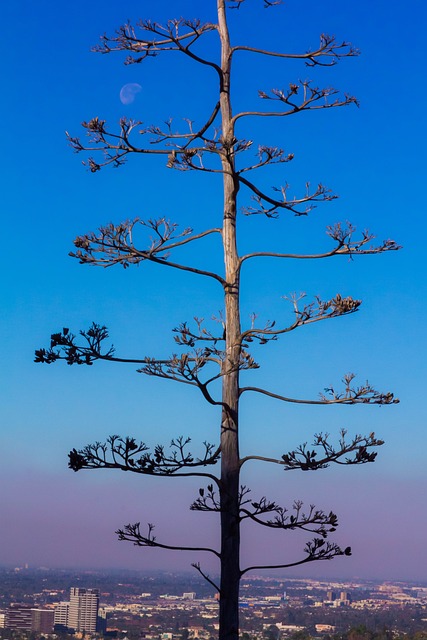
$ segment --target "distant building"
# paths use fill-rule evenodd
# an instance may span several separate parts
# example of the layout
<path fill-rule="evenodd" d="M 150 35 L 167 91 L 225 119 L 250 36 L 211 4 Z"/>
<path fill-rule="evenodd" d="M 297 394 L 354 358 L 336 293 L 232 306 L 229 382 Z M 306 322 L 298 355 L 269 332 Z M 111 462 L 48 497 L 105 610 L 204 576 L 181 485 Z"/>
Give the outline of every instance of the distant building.
<path fill-rule="evenodd" d="M 13 603 L 8 608 L 5 615 L 3 626 L 11 630 L 26 630 L 49 634 L 53 632 L 54 616 L 54 611 L 51 609 L 38 609 L 25 604 L 19 604 Z"/>
<path fill-rule="evenodd" d="M 334 632 L 335 630 L 335 626 L 327 624 L 316 624 L 315 626 L 316 632 L 321 633 L 325 633 Z"/>
<path fill-rule="evenodd" d="M 351 602 L 351 598 L 348 592 L 346 591 L 341 591 L 339 601 L 341 605 L 349 605 Z"/>
<path fill-rule="evenodd" d="M 107 621 L 108 613 L 106 608 L 99 608 L 98 610 L 97 627 L 97 631 L 103 633 L 105 633 L 107 628 Z"/>
<path fill-rule="evenodd" d="M 32 617 L 31 630 L 39 632 L 43 634 L 51 634 L 53 630 L 54 626 L 54 609 L 32 609 Z"/>
<path fill-rule="evenodd" d="M 65 631 L 68 627 L 68 621 L 70 602 L 61 602 L 56 607 L 54 611 L 54 626 L 56 631 Z"/>
<path fill-rule="evenodd" d="M 67 627 L 79 632 L 87 632 L 92 633 L 96 632 L 99 603 L 99 590 L 95 589 L 71 588 Z"/>
<path fill-rule="evenodd" d="M 19 604 L 14 603 L 10 605 L 6 612 L 5 625 L 6 628 L 11 630 L 16 629 L 31 630 L 32 620 L 32 610 L 31 605 Z"/>

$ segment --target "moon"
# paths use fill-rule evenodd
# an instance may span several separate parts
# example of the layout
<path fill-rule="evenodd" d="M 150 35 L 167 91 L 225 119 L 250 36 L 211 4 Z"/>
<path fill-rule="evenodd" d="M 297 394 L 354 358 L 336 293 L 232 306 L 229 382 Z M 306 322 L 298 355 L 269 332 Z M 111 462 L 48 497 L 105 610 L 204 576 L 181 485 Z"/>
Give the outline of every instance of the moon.
<path fill-rule="evenodd" d="M 128 83 L 123 86 L 120 91 L 120 100 L 122 104 L 127 105 L 133 103 L 137 94 L 142 91 L 141 85 L 137 83 Z"/>

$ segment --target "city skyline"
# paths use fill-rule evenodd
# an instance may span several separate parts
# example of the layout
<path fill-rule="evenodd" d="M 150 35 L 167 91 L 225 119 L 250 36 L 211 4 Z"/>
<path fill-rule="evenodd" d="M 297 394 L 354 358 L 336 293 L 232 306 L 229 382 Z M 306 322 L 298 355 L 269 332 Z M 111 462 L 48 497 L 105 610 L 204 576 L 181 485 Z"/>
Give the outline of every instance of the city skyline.
<path fill-rule="evenodd" d="M 217 630 L 218 599 L 213 589 L 200 576 L 176 574 L 143 576 L 136 571 L 104 572 L 29 571 L 26 575 L 17 571 L 0 571 L 3 587 L 0 593 L 0 629 L 37 631 L 74 634 L 69 624 L 71 604 L 60 599 L 79 592 L 79 601 L 88 595 L 97 605 L 98 589 L 100 593 L 97 630 L 100 634 L 132 631 L 154 639 L 169 634 L 169 640 L 190 634 L 208 639 Z M 265 637 L 264 632 L 272 625 L 276 626 L 282 639 L 302 629 L 307 633 L 330 631 L 341 633 L 360 628 L 361 624 L 371 632 L 388 630 L 395 637 L 409 638 L 426 630 L 427 586 L 418 583 L 369 581 L 340 581 L 249 577 L 244 581 L 240 604 L 242 631 L 250 634 L 253 640 Z M 78 588 L 68 585 L 80 583 Z M 26 604 L 18 603 L 23 597 Z M 74 633 L 81 636 L 82 629 Z"/>
<path fill-rule="evenodd" d="M 217 523 L 212 516 L 188 511 L 201 484 L 105 472 L 72 472 L 67 469 L 67 452 L 115 433 L 130 435 L 153 446 L 180 435 L 192 437 L 191 450 L 197 455 L 204 439 L 217 443 L 218 414 L 191 390 L 136 375 L 132 367 L 99 363 L 90 368 L 34 365 L 33 350 L 48 345 L 50 334 L 68 326 L 75 334 L 93 321 L 107 325 L 118 352 L 127 356 L 173 351 L 172 328 L 196 315 L 209 318 L 222 304 L 212 288 L 190 278 L 159 273 L 148 264 L 134 270 L 90 269 L 67 256 L 74 237 L 112 220 L 162 215 L 199 229 L 200 202 L 215 220 L 218 195 L 202 180 L 192 186 L 193 176 L 165 170 L 164 164 L 133 158 L 123 167 L 91 175 L 67 146 L 63 130 L 80 136 L 80 122 L 96 116 L 115 122 L 123 115 L 155 123 L 171 116 L 203 118 L 204 95 L 193 87 L 208 86 L 211 79 L 176 58 L 169 66 L 161 58 L 126 68 L 119 57 L 94 55 L 88 51 L 104 31 L 110 33 L 128 18 L 151 17 L 162 21 L 178 13 L 210 19 L 210 11 L 189 0 L 167 0 L 158 7 L 130 0 L 125 8 L 96 0 L 89 6 L 81 0 L 66 9 L 20 0 L 0 8 L 4 24 L 18 25 L 24 47 L 17 47 L 12 28 L 1 42 L 5 92 L 0 108 L 6 127 L 2 160 L 5 246 L 1 256 L 4 278 L 0 326 L 4 340 L 1 370 L 0 565 L 119 567 L 184 569 L 205 557 L 135 548 L 118 540 L 113 532 L 128 522 L 155 522 L 157 538 L 169 541 L 172 530 L 177 539 L 218 543 Z M 296 191 L 308 181 L 329 185 L 341 197 L 306 218 L 250 223 L 240 239 L 249 248 L 261 237 L 276 247 L 283 238 L 289 251 L 326 245 L 325 227 L 341 218 L 405 246 L 403 252 L 318 265 L 294 265 L 272 272 L 270 262 L 245 274 L 245 323 L 254 310 L 264 319 L 283 316 L 283 296 L 299 290 L 328 299 L 338 292 L 364 300 L 359 313 L 314 327 L 259 353 L 264 379 L 277 391 L 288 388 L 298 397 L 313 397 L 350 371 L 402 400 L 397 407 L 284 407 L 266 399 L 254 399 L 243 406 L 242 450 L 278 456 L 320 432 L 375 433 L 386 441 L 375 464 L 296 475 L 277 469 L 254 468 L 247 480 L 255 496 L 265 495 L 289 507 L 296 498 L 338 514 L 337 543 L 353 548 L 353 556 L 294 570 L 291 574 L 426 580 L 427 554 L 424 541 L 427 519 L 424 507 L 426 486 L 425 330 L 426 294 L 423 248 L 427 227 L 419 191 L 424 175 L 423 141 L 422 28 L 427 16 L 427 7 L 415 0 L 393 8 L 384 0 L 343 5 L 331 0 L 319 4 L 311 0 L 302 22 L 301 9 L 291 0 L 273 10 L 262 10 L 262 2 L 249 2 L 231 16 L 235 39 L 297 49 L 313 47 L 323 31 L 353 42 L 363 54 L 326 71 L 247 59 L 236 67 L 237 99 L 257 103 L 257 89 L 267 90 L 306 76 L 358 96 L 361 109 L 332 110 L 295 121 L 251 124 L 248 135 L 296 154 L 290 180 Z M 247 529 L 243 535 L 243 562 L 275 559 L 301 552 L 305 539 L 284 532 L 282 540 Z M 194 258 L 217 265 L 213 243 Z M 123 99 L 123 86 L 140 85 L 131 102 Z"/>

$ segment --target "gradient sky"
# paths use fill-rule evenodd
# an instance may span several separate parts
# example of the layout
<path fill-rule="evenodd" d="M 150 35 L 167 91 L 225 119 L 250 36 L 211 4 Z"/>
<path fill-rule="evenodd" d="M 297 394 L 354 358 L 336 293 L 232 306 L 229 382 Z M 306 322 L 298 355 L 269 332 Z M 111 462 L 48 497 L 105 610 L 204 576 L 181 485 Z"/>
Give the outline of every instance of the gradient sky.
<path fill-rule="evenodd" d="M 80 122 L 97 116 L 115 123 L 123 115 L 156 124 L 172 116 L 201 122 L 215 96 L 215 75 L 176 54 L 163 56 L 126 68 L 120 55 L 102 56 L 89 52 L 99 35 L 140 16 L 160 20 L 182 16 L 214 20 L 213 0 L 112 1 L 97 0 L 56 3 L 51 0 L 2 2 L 0 18 L 4 27 L 1 41 L 2 203 L 1 367 L 0 564 L 90 567 L 185 568 L 194 560 L 215 571 L 207 558 L 137 548 L 117 542 L 113 531 L 129 521 L 154 522 L 160 542 L 218 543 L 216 517 L 187 511 L 200 483 L 194 481 L 147 478 L 111 472 L 73 473 L 67 469 L 67 451 L 113 434 L 132 435 L 153 445 L 184 433 L 192 437 L 194 454 L 203 440 L 218 442 L 219 415 L 192 388 L 137 375 L 132 366 L 99 363 L 91 368 L 33 364 L 33 349 L 48 345 L 50 334 L 66 325 L 76 332 L 94 321 L 107 325 L 119 356 L 166 356 L 173 351 L 172 327 L 195 316 L 208 318 L 222 307 L 220 288 L 200 278 L 145 264 L 133 269 L 91 269 L 68 257 L 74 237 L 108 222 L 135 217 L 166 217 L 199 230 L 221 223 L 221 183 L 215 178 L 166 170 L 164 159 L 131 158 L 125 167 L 90 174 L 66 144 L 64 130 L 80 136 Z M 304 51 L 317 45 L 320 32 L 332 33 L 359 46 L 362 57 L 345 60 L 333 69 L 306 69 L 302 64 L 241 54 L 234 68 L 235 107 L 257 106 L 257 92 L 311 77 L 318 86 L 335 86 L 358 97 L 362 107 L 303 114 L 285 120 L 243 120 L 238 135 L 268 145 L 278 145 L 296 156 L 292 164 L 259 176 L 265 188 L 288 181 L 295 193 L 303 192 L 305 181 L 324 183 L 341 196 L 339 200 L 319 207 L 307 219 L 284 216 L 279 220 L 241 219 L 241 248 L 309 251 L 329 248 L 324 227 L 341 219 L 404 245 L 404 251 L 349 261 L 345 258 L 295 264 L 263 260 L 244 268 L 243 317 L 254 311 L 263 319 L 291 318 L 283 295 L 302 291 L 328 299 L 339 293 L 364 300 L 360 313 L 308 327 L 254 352 L 262 368 L 245 379 L 293 397 L 312 398 L 349 371 L 400 398 L 401 405 L 390 407 L 298 407 L 247 395 L 242 402 L 242 452 L 279 456 L 322 430 L 336 435 L 343 426 L 353 433 L 374 431 L 386 440 L 374 465 L 323 470 L 311 475 L 257 465 L 244 478 L 256 498 L 265 495 L 289 507 L 295 498 L 338 513 L 341 523 L 334 540 L 353 547 L 354 556 L 293 571 L 293 575 L 426 579 L 426 373 L 425 200 L 425 35 L 427 8 L 422 0 L 393 3 L 386 1 L 288 0 L 280 7 L 264 11 L 261 0 L 249 0 L 230 16 L 233 42 L 289 51 Z M 243 564 L 297 559 L 304 542 L 299 536 L 248 529 L 243 532 Z M 221 268 L 221 247 L 209 239 L 194 252 L 194 264 Z M 127 106 L 120 101 L 120 90 L 126 83 L 137 83 L 143 88 Z M 210 55 L 217 56 L 215 39 L 209 37 L 206 46 Z"/>

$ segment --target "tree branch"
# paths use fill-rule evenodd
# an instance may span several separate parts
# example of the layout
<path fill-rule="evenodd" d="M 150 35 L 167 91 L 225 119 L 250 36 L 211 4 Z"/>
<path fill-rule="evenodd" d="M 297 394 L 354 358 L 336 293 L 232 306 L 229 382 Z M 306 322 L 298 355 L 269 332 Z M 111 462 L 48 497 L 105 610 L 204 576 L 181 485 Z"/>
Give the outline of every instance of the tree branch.
<path fill-rule="evenodd" d="M 145 537 L 140 531 L 140 523 L 126 525 L 124 528 L 116 531 L 120 541 L 131 541 L 135 546 L 144 547 L 153 547 L 178 551 L 203 551 L 211 553 L 220 559 L 220 554 L 215 550 L 211 548 L 201 547 L 195 547 L 176 545 L 160 544 L 152 534 L 155 525 L 148 523 L 148 533 Z"/>
<path fill-rule="evenodd" d="M 351 441 L 347 442 L 346 439 L 347 431 L 343 428 L 340 433 L 340 438 L 337 449 L 329 443 L 329 434 L 318 433 L 314 437 L 314 441 L 312 447 L 319 447 L 324 456 L 318 459 L 316 450 L 311 450 L 307 448 L 307 443 L 301 445 L 294 450 L 282 456 L 282 463 L 286 471 L 287 470 L 299 469 L 304 471 L 311 470 L 315 470 L 328 467 L 332 463 L 347 465 L 363 464 L 375 461 L 378 452 L 368 452 L 368 448 L 382 446 L 384 441 L 376 438 L 374 432 L 370 433 L 369 436 L 355 435 Z M 354 454 L 354 456 L 348 458 L 348 454 Z M 345 457 L 344 462 L 340 460 Z"/>
<path fill-rule="evenodd" d="M 300 81 L 300 84 L 290 83 L 288 90 L 274 89 L 268 94 L 263 91 L 258 91 L 260 99 L 276 101 L 285 104 L 291 108 L 281 111 L 266 112 L 258 111 L 254 111 L 240 112 L 233 117 L 233 124 L 239 119 L 245 117 L 283 117 L 304 111 L 324 109 L 347 106 L 351 104 L 358 106 L 358 102 L 356 98 L 347 94 L 342 98 L 337 98 L 332 102 L 328 102 L 329 98 L 338 94 L 338 90 L 331 87 L 320 89 L 311 85 L 311 81 Z M 299 95 L 301 89 L 302 95 L 299 103 L 295 100 Z M 323 104 L 314 104 L 322 100 Z"/>
<path fill-rule="evenodd" d="M 339 442 L 337 448 L 330 444 L 328 433 L 321 433 L 315 434 L 312 446 L 320 449 L 324 456 L 318 458 L 316 450 L 307 448 L 307 442 L 299 446 L 293 451 L 283 455 L 281 459 L 277 459 L 260 456 L 247 456 L 241 460 L 241 465 L 251 460 L 263 461 L 278 464 L 283 466 L 285 471 L 289 470 L 298 469 L 305 471 L 326 468 L 333 463 L 344 465 L 364 464 L 370 462 L 374 462 L 378 452 L 368 452 L 368 448 L 382 446 L 384 441 L 376 438 L 373 432 L 367 436 L 363 436 L 357 433 L 348 443 L 346 440 L 347 430 L 341 429 Z M 355 454 L 349 458 L 348 454 Z M 345 457 L 344 461 L 340 460 Z"/>
<path fill-rule="evenodd" d="M 211 474 L 198 472 L 197 468 L 215 465 L 220 458 L 220 449 L 207 442 L 203 443 L 205 449 L 203 457 L 196 458 L 186 449 L 191 440 L 182 436 L 171 440 L 170 451 L 166 452 L 163 445 L 156 445 L 152 453 L 144 442 L 137 443 L 136 439 L 129 437 L 123 438 L 114 434 L 108 438 L 106 443 L 97 442 L 86 446 L 80 450 L 73 449 L 69 454 L 69 467 L 75 472 L 85 469 L 116 469 L 145 475 L 186 477 L 191 476 L 206 477 L 218 482 L 217 478 Z M 187 469 L 196 470 L 188 473 Z"/>
<path fill-rule="evenodd" d="M 216 493 L 212 484 L 207 486 L 207 492 L 202 488 L 199 489 L 199 497 L 191 504 L 190 509 L 194 511 L 213 512 L 219 513 L 221 510 L 220 503 L 217 498 Z"/>
<path fill-rule="evenodd" d="M 220 593 L 220 589 L 214 581 L 210 578 L 208 574 L 205 573 L 201 570 L 200 563 L 192 563 L 192 565 L 208 583 L 215 588 L 218 593 Z"/>
<path fill-rule="evenodd" d="M 200 341 L 205 342 L 213 342 L 214 346 L 218 342 L 226 340 L 225 339 L 224 331 L 222 336 L 214 336 L 210 331 L 203 327 L 203 318 L 194 317 L 194 320 L 197 326 L 197 333 L 190 329 L 187 322 L 182 323 L 172 331 L 177 334 L 174 338 L 175 342 L 181 346 L 191 347 L 195 347 L 196 343 Z"/>
<path fill-rule="evenodd" d="M 351 43 L 345 42 L 337 43 L 335 36 L 325 34 L 321 34 L 319 46 L 316 50 L 307 52 L 303 54 L 294 54 L 275 52 L 248 46 L 237 46 L 233 47 L 232 52 L 241 51 L 251 52 L 263 55 L 288 59 L 300 59 L 305 60 L 307 66 L 334 66 L 341 58 L 358 56 L 360 52 Z M 330 60 L 326 63 L 320 61 L 321 58 L 329 58 Z"/>
<path fill-rule="evenodd" d="M 391 392 L 381 393 L 377 391 L 367 382 L 363 385 L 359 387 L 352 387 L 351 383 L 356 375 L 351 373 L 344 376 L 343 380 L 346 389 L 342 392 L 336 392 L 333 387 L 324 389 L 327 395 L 320 394 L 320 400 L 304 400 L 291 398 L 270 392 L 264 389 L 256 387 L 244 387 L 240 389 L 240 395 L 248 391 L 256 392 L 285 402 L 302 404 L 317 405 L 346 404 L 346 405 L 361 404 L 367 404 L 386 405 L 400 403 Z"/>
<path fill-rule="evenodd" d="M 241 571 L 241 576 L 248 572 L 263 569 L 275 569 L 288 568 L 301 565 L 310 562 L 320 560 L 329 560 L 337 556 L 351 556 L 351 548 L 348 547 L 343 550 L 336 544 L 325 540 L 321 538 L 316 538 L 312 541 L 307 543 L 304 550 L 307 555 L 307 557 L 302 560 L 291 563 L 270 565 L 257 565 L 249 567 Z"/>
<path fill-rule="evenodd" d="M 350 297 L 342 297 L 339 293 L 329 301 L 323 301 L 316 295 L 315 301 L 299 309 L 298 302 L 305 294 L 298 296 L 294 293 L 290 298 L 294 308 L 295 320 L 293 324 L 282 329 L 275 329 L 275 322 L 270 320 L 264 328 L 257 328 L 254 326 L 256 315 L 252 315 L 252 327 L 242 333 L 242 341 L 251 342 L 255 339 L 261 344 L 264 344 L 271 340 L 275 340 L 280 335 L 292 331 L 301 326 L 324 320 L 351 314 L 356 312 L 361 304 L 361 300 L 356 300 Z"/>
<path fill-rule="evenodd" d="M 269 218 L 278 218 L 277 209 L 284 209 L 293 212 L 295 216 L 299 216 L 306 215 L 314 209 L 316 205 L 311 203 L 332 201 L 338 197 L 332 194 L 330 190 L 320 183 L 315 190 L 310 193 L 310 183 L 306 183 L 306 195 L 300 198 L 296 198 L 288 199 L 287 194 L 289 186 L 290 185 L 286 184 L 280 188 L 274 187 L 273 190 L 282 194 L 281 200 L 268 196 L 253 183 L 240 175 L 236 178 L 254 193 L 252 200 L 257 203 L 257 207 L 244 207 L 242 212 L 246 215 L 251 215 L 262 214 Z M 263 202 L 273 205 L 270 207 L 264 206 Z M 307 206 L 301 208 L 302 204 Z"/>
<path fill-rule="evenodd" d="M 222 277 L 215 273 L 180 264 L 174 263 L 168 260 L 171 250 L 202 238 L 213 233 L 222 233 L 219 228 L 210 229 L 195 235 L 191 235 L 193 230 L 189 227 L 180 233 L 176 232 L 178 224 L 169 222 L 166 218 L 144 220 L 136 219 L 115 225 L 111 223 L 104 227 L 99 228 L 99 234 L 91 232 L 75 239 L 76 252 L 70 252 L 70 256 L 78 259 L 81 264 L 109 267 L 119 264 L 126 268 L 133 264 L 138 264 L 146 260 L 178 269 L 210 277 L 224 285 L 225 283 Z M 136 225 L 144 227 L 154 232 L 154 237 L 151 237 L 151 246 L 145 250 L 138 250 L 134 244 L 133 233 Z"/>
<path fill-rule="evenodd" d="M 361 239 L 353 240 L 353 235 L 357 229 L 348 222 L 344 225 L 340 222 L 327 227 L 327 235 L 337 242 L 336 246 L 331 251 L 314 254 L 298 254 L 274 252 L 254 252 L 243 256 L 240 260 L 241 264 L 247 259 L 262 257 L 288 258 L 297 259 L 319 259 L 339 255 L 347 255 L 352 258 L 355 255 L 372 255 L 401 249 L 402 247 L 393 240 L 389 239 L 385 240 L 379 245 L 368 244 L 376 237 L 367 230 L 363 230 Z"/>
<path fill-rule="evenodd" d="M 293 153 L 286 154 L 281 148 L 262 145 L 259 145 L 257 154 L 259 159 L 258 163 L 243 168 L 237 171 L 237 175 L 240 175 L 245 172 L 257 169 L 273 164 L 280 164 L 292 161 L 294 157 Z M 247 149 L 253 143 L 247 143 Z"/>
<path fill-rule="evenodd" d="M 132 54 L 137 54 L 137 57 L 128 56 L 124 64 L 132 64 L 139 63 L 148 57 L 154 57 L 162 51 L 179 51 L 188 55 L 199 62 L 212 67 L 220 73 L 220 68 L 215 63 L 203 59 L 191 52 L 190 47 L 204 34 L 217 29 L 217 25 L 208 23 L 203 24 L 198 20 L 186 20 L 182 18 L 169 20 L 165 26 L 150 20 L 140 20 L 136 26 L 140 31 L 151 33 L 159 37 L 152 39 L 138 38 L 134 27 L 130 24 L 126 24 L 118 28 L 115 36 L 109 37 L 104 34 L 101 38 L 101 45 L 96 46 L 91 50 L 104 54 L 114 51 L 128 51 Z M 185 28 L 189 30 L 180 35 L 180 28 Z M 191 41 L 184 47 L 182 43 L 189 40 Z"/>
<path fill-rule="evenodd" d="M 42 363 L 51 364 L 59 360 L 65 360 L 69 365 L 78 364 L 92 365 L 95 360 L 105 360 L 113 362 L 132 363 L 140 364 L 145 362 L 145 358 L 139 359 L 117 358 L 114 354 L 116 349 L 112 346 L 102 354 L 102 344 L 109 336 L 107 328 L 96 323 L 93 323 L 87 331 L 80 331 L 80 335 L 86 340 L 87 346 L 82 346 L 75 344 L 76 336 L 70 333 L 69 328 L 63 328 L 62 333 L 55 333 L 51 335 L 51 343 L 49 349 L 40 349 L 35 351 L 35 363 Z"/>
<path fill-rule="evenodd" d="M 282 507 L 273 501 L 269 501 L 266 497 L 262 497 L 259 501 L 246 500 L 245 503 L 249 503 L 249 506 L 241 506 L 240 510 L 241 516 L 241 520 L 248 519 L 263 526 L 276 529 L 289 530 L 299 529 L 305 531 L 310 532 L 325 538 L 331 533 L 335 531 L 338 525 L 338 520 L 336 515 L 331 511 L 327 514 L 311 505 L 307 514 L 302 511 L 303 505 L 302 501 L 296 500 L 292 507 L 294 513 L 290 515 L 288 509 Z M 260 516 L 273 513 L 275 518 L 267 520 L 263 520 Z"/>
<path fill-rule="evenodd" d="M 79 137 L 73 137 L 66 131 L 67 140 L 76 153 L 91 151 L 102 152 L 104 156 L 104 161 L 95 161 L 94 157 L 89 157 L 87 161 L 83 161 L 83 165 L 88 167 L 93 174 L 109 164 L 117 167 L 125 163 L 126 157 L 129 153 L 167 155 L 167 168 L 173 168 L 179 156 L 181 160 L 181 168 L 185 166 L 185 161 L 197 154 L 201 155 L 205 153 L 217 154 L 221 151 L 216 140 L 217 132 L 213 131 L 214 139 L 208 139 L 204 134 L 213 124 L 219 110 L 217 102 L 211 115 L 199 131 L 193 132 L 193 124 L 191 120 L 186 119 L 189 129 L 188 133 L 173 133 L 171 119 L 166 122 L 167 131 L 163 131 L 159 126 L 151 125 L 138 131 L 140 136 L 151 136 L 148 147 L 137 146 L 130 141 L 130 137 L 135 128 L 143 123 L 122 117 L 119 122 L 119 134 L 113 133 L 106 126 L 106 121 L 96 117 L 87 122 L 82 122 L 82 126 L 86 129 L 89 140 L 88 145 L 83 144 Z M 199 139 L 202 141 L 202 146 L 189 146 Z M 151 146 L 165 142 L 164 148 L 158 148 Z M 183 144 L 178 144 L 177 140 L 181 140 Z M 188 164 L 185 168 L 190 168 Z"/>
<path fill-rule="evenodd" d="M 192 352 L 183 354 L 180 356 L 174 354 L 168 361 L 162 361 L 146 358 L 144 367 L 137 371 L 145 374 L 178 381 L 198 387 L 201 391 L 208 402 L 213 405 L 218 405 L 225 406 L 224 403 L 214 400 L 208 390 L 208 386 L 213 382 L 232 372 L 258 368 L 259 366 L 250 355 L 245 350 L 241 350 L 239 362 L 228 368 L 226 372 L 222 365 L 226 359 L 226 352 L 213 347 L 206 347 L 203 349 L 194 349 Z M 216 364 L 220 367 L 219 373 L 202 382 L 199 375 L 207 364 L 212 362 Z"/>

